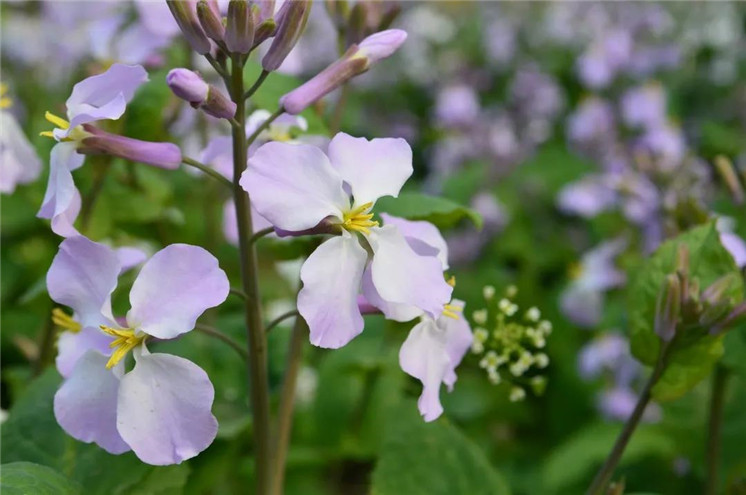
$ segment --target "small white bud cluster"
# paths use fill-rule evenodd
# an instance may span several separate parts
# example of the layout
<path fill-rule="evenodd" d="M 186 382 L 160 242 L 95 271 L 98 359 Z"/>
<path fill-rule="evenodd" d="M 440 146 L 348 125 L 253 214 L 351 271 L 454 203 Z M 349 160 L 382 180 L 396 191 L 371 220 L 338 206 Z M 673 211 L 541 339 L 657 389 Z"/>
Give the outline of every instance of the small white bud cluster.
<path fill-rule="evenodd" d="M 509 286 L 500 297 L 496 297 L 497 292 L 494 286 L 485 286 L 482 291 L 485 302 L 485 307 L 473 311 L 471 316 L 475 325 L 473 330 L 472 353 L 480 356 L 479 365 L 486 373 L 490 383 L 497 385 L 505 381 L 510 388 L 509 399 L 515 402 L 526 398 L 526 388 L 538 396 L 545 390 L 547 379 L 539 373 L 549 365 L 549 359 L 546 353 L 538 351 L 546 347 L 548 337 L 552 330 L 551 322 L 542 319 L 541 311 L 533 306 L 522 312 L 515 301 L 518 291 L 515 286 Z"/>

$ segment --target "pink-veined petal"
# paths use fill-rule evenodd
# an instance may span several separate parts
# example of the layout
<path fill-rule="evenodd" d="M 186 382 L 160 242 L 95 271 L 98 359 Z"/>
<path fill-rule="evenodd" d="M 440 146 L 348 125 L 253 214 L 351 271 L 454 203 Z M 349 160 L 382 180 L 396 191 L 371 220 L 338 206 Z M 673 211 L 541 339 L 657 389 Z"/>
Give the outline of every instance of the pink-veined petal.
<path fill-rule="evenodd" d="M 250 159 L 248 167 L 240 179 L 240 184 L 249 194 L 253 205 L 259 213 L 277 228 L 288 231 L 300 231 L 313 228 L 322 220 L 329 216 L 343 217 L 343 211 L 349 208 L 349 199 L 343 189 L 342 180 L 322 151 L 310 145 L 270 142 L 260 147 Z"/>
<path fill-rule="evenodd" d="M 133 285 L 130 295 L 131 308 L 127 314 L 128 326 L 138 329 L 152 336 L 164 339 L 173 338 L 194 328 L 197 318 L 206 310 L 220 304 L 226 299 L 229 292 L 229 281 L 214 256 L 201 247 L 182 244 L 172 244 L 161 250 L 145 263 Z"/>
<path fill-rule="evenodd" d="M 382 196 L 398 196 L 400 189 L 413 172 L 412 159 L 412 150 L 405 140 L 400 138 L 378 138 L 371 140 L 364 138 L 356 138 L 344 133 L 338 133 L 330 142 L 328 152 L 331 163 L 351 189 L 356 207 L 370 202 L 374 202 Z"/>
<path fill-rule="evenodd" d="M 345 345 L 363 330 L 363 319 L 358 308 L 357 299 L 360 288 L 361 279 L 367 258 L 367 254 L 355 237 L 349 234 L 329 239 L 321 244 L 304 263 L 301 269 L 301 279 L 304 285 L 298 296 L 297 306 L 300 313 L 309 325 L 311 344 L 326 348 L 338 348 Z"/>

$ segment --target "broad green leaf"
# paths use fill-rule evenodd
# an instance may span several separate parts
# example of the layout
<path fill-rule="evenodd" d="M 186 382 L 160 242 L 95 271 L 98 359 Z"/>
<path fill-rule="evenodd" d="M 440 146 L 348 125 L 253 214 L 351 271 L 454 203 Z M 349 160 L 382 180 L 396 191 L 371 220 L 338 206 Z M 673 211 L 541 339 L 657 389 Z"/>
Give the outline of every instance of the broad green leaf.
<path fill-rule="evenodd" d="M 732 257 L 722 246 L 714 222 L 692 229 L 665 243 L 640 267 L 629 289 L 630 297 L 631 345 L 633 354 L 642 362 L 651 366 L 655 364 L 658 354 L 660 342 L 653 328 L 657 295 L 666 275 L 675 271 L 677 252 L 680 245 L 688 246 L 690 261 L 690 275 L 698 279 L 701 287 L 705 288 L 719 278 L 730 273 L 738 273 Z M 709 374 L 713 365 L 723 354 L 722 336 L 705 336 L 691 343 L 679 345 L 672 352 L 670 364 L 660 381 L 652 391 L 656 400 L 671 400 L 681 396 Z M 734 281 L 727 295 L 738 301 L 742 297 L 743 285 L 740 277 L 734 277 Z"/>
<path fill-rule="evenodd" d="M 374 210 L 379 213 L 383 212 L 411 220 L 427 220 L 441 229 L 451 228 L 464 219 L 468 219 L 478 228 L 482 227 L 482 217 L 475 211 L 445 198 L 410 192 L 403 192 L 397 198 L 385 197 L 378 200 Z"/>
<path fill-rule="evenodd" d="M 376 495 L 425 495 L 481 494 L 488 495 L 509 495 L 510 490 L 502 476 L 492 467 L 482 451 L 444 418 L 428 424 L 419 416 L 415 402 L 407 400 L 402 402 L 395 421 L 391 421 L 383 443 L 379 460 L 373 473 L 371 494 Z"/>
<path fill-rule="evenodd" d="M 722 361 L 722 364 L 736 372 L 746 375 L 746 324 L 742 324 L 740 327 L 732 329 L 731 331 L 727 332 L 724 338 L 724 346 L 725 350 Z"/>
<path fill-rule="evenodd" d="M 584 428 L 555 450 L 547 459 L 543 468 L 544 487 L 547 493 L 570 493 L 569 488 L 589 483 L 593 474 L 609 453 L 622 427 L 620 424 L 597 423 Z M 656 426 L 644 425 L 636 430 L 622 457 L 622 465 L 652 456 L 673 457 L 676 452 L 676 444 Z"/>
<path fill-rule="evenodd" d="M 81 487 L 75 482 L 66 478 L 58 472 L 49 467 L 28 462 L 14 462 L 0 466 L 0 490 L 5 495 L 77 495 L 82 493 Z"/>

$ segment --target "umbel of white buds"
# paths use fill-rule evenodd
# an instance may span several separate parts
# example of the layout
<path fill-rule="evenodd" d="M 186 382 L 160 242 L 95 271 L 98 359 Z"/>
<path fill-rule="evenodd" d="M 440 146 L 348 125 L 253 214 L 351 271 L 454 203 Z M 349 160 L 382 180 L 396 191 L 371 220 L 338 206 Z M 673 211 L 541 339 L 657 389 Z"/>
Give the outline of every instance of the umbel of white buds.
<path fill-rule="evenodd" d="M 343 84 L 355 76 L 365 72 L 375 63 L 390 56 L 403 44 L 407 37 L 407 33 L 403 30 L 391 29 L 371 35 L 366 38 L 358 45 L 352 45 L 343 56 L 307 82 L 280 98 L 280 103 L 288 114 L 297 114 L 318 100 Z"/>
<path fill-rule="evenodd" d="M 234 117 L 236 110 L 236 104 L 232 101 L 217 88 L 207 83 L 196 73 L 187 69 L 180 68 L 170 70 L 167 76 L 167 83 L 172 92 L 178 97 L 190 103 L 194 108 L 198 108 L 204 111 L 208 114 L 218 118 L 230 119 Z"/>

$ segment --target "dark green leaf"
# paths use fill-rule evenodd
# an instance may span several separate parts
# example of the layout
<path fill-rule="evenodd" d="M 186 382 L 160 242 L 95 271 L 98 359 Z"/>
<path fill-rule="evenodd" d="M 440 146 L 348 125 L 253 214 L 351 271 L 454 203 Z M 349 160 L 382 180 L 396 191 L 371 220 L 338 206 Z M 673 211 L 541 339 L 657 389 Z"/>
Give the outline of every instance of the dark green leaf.
<path fill-rule="evenodd" d="M 385 197 L 378 200 L 375 207 L 375 212 L 382 212 L 411 220 L 424 220 L 432 223 L 441 229 L 446 229 L 454 226 L 463 219 L 468 219 L 478 228 L 482 227 L 482 218 L 476 211 L 444 198 L 417 193 L 403 192 L 397 198 Z"/>
<path fill-rule="evenodd" d="M 66 478 L 52 468 L 28 462 L 14 462 L 0 466 L 0 489 L 4 495 L 77 495 L 83 492 L 77 483 Z"/>

